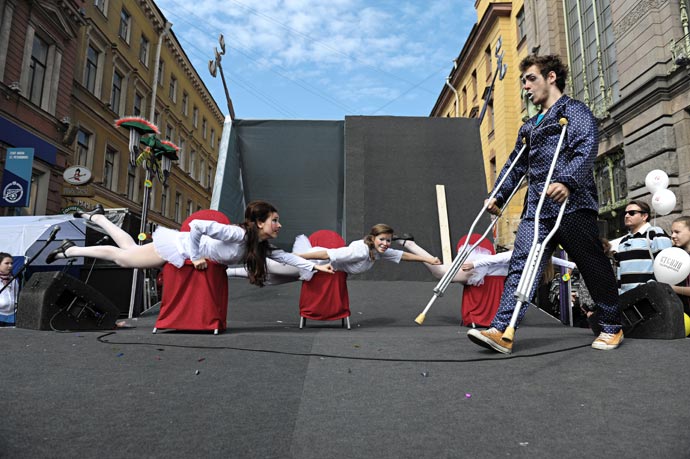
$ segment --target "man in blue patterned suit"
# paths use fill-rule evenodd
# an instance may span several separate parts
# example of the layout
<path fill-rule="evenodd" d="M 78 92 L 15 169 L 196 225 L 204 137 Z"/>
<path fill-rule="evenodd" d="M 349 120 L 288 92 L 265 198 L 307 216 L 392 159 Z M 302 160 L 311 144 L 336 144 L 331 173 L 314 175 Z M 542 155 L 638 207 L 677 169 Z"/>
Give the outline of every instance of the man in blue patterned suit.
<path fill-rule="evenodd" d="M 525 140 L 527 149 L 507 176 L 504 184 L 487 206 L 489 212 L 496 214 L 524 174 L 528 176 L 528 189 L 523 217 L 518 229 L 501 303 L 489 329 L 484 331 L 470 330 L 467 335 L 475 343 L 498 352 L 510 354 L 514 342 L 501 339 L 517 304 L 515 293 L 533 242 L 536 208 L 542 192 L 546 188 L 546 198 L 541 209 L 539 224 L 540 241 L 553 229 L 561 204 L 568 199 L 562 221 L 557 231 L 546 247 L 535 279 L 540 279 L 547 260 L 559 243 L 578 267 L 596 305 L 601 332 L 592 344 L 592 348 L 606 350 L 617 348 L 623 339 L 615 276 L 609 260 L 603 252 L 597 225 L 598 203 L 593 167 L 598 147 L 598 129 L 596 120 L 586 105 L 563 94 L 568 69 L 556 55 L 541 56 L 530 55 L 520 63 L 523 87 L 534 104 L 541 106 L 540 113 L 526 122 L 520 129 L 515 147 L 496 182 L 500 181 L 516 158 Z M 567 120 L 566 134 L 550 183 L 545 187 L 545 182 L 562 130 L 559 121 L 562 117 Z M 518 316 L 518 324 L 525 313 L 529 303 L 524 302 Z M 537 285 L 532 285 L 529 298 L 533 298 Z"/>

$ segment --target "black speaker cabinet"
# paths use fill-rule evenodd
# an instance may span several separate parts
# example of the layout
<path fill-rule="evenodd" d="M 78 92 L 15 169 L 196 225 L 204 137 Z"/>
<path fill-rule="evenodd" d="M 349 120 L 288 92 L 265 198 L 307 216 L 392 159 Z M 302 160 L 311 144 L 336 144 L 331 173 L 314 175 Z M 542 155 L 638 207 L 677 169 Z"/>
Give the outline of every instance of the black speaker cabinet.
<path fill-rule="evenodd" d="M 130 308 L 132 285 L 133 269 L 120 267 L 112 263 L 100 265 L 97 263 L 91 270 L 91 265 L 85 263 L 81 270 L 80 277 L 81 281 L 96 289 L 108 298 L 115 306 L 118 310 L 121 317 L 128 317 Z M 137 317 L 141 312 L 143 308 L 143 300 L 144 270 L 139 270 L 137 278 L 137 289 L 134 306 L 133 317 Z"/>
<path fill-rule="evenodd" d="M 30 278 L 20 293 L 17 308 L 16 327 L 39 330 L 104 330 L 113 329 L 119 312 L 112 302 L 100 292 L 69 275 L 61 272 L 36 272 Z"/>
<path fill-rule="evenodd" d="M 623 330 L 626 337 L 635 338 L 660 339 L 678 339 L 685 338 L 685 333 L 683 311 L 683 304 L 670 285 L 656 282 L 650 282 L 639 286 L 622 294 L 619 299 L 621 307 Z"/>
<path fill-rule="evenodd" d="M 139 215 L 123 209 L 116 210 L 107 210 L 108 214 L 120 215 L 120 220 L 116 220 L 118 226 L 136 241 L 140 230 L 140 224 L 141 220 Z M 85 237 L 85 246 L 102 245 L 107 245 L 116 246 L 115 242 L 109 238 L 104 238 L 105 233 L 87 226 Z M 96 266 L 116 266 L 114 263 L 96 258 L 95 263 Z M 93 258 L 84 257 L 84 265 L 90 265 L 94 260 Z"/>

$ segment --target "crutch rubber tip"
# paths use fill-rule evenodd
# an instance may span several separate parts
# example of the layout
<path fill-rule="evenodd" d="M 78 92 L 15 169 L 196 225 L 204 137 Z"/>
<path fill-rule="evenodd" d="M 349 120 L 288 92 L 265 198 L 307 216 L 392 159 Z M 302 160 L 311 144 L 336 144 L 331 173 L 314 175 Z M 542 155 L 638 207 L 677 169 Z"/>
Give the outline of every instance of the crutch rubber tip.
<path fill-rule="evenodd" d="M 568 124 L 568 120 L 564 117 L 559 119 L 559 124 L 562 126 L 564 126 Z"/>
<path fill-rule="evenodd" d="M 504 332 L 501 338 L 501 340 L 506 341 L 504 342 L 512 343 L 513 341 L 515 330 L 513 327 L 508 327 Z"/>
<path fill-rule="evenodd" d="M 422 325 L 425 319 L 425 315 L 424 313 L 420 313 L 415 320 L 416 323 L 420 325 Z"/>

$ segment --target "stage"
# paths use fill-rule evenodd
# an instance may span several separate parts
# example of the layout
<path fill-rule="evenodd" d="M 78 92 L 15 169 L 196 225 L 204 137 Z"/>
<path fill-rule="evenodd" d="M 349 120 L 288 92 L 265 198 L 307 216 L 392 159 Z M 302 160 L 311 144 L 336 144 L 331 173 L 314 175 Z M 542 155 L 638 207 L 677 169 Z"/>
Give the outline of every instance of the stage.
<path fill-rule="evenodd" d="M 230 280 L 228 330 L 221 334 L 163 331 L 153 334 L 154 315 L 129 321 L 135 328 L 104 331 L 63 333 L 0 327 L 3 404 L 3 421 L 0 425 L 0 457 L 94 457 L 117 458 L 147 457 L 328 458 L 423 458 L 570 457 L 685 458 L 690 454 L 690 391 L 684 386 L 690 379 L 690 340 L 626 340 L 617 351 L 597 351 L 589 347 L 594 337 L 589 330 L 565 327 L 542 311 L 532 308 L 517 333 L 513 355 L 503 356 L 474 345 L 466 336 L 467 328 L 460 327 L 460 286 L 452 285 L 430 310 L 422 327 L 413 321 L 433 295 L 434 282 L 349 281 L 352 330 L 341 328 L 339 322 L 307 322 L 307 329 L 298 329 L 299 282 L 260 289 L 243 280 Z"/>

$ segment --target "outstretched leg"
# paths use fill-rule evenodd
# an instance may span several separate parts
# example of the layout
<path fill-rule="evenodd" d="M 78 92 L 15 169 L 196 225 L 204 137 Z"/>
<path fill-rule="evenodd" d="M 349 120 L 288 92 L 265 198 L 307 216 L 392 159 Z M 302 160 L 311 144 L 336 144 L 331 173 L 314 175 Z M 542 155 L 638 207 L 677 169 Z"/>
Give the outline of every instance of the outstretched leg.
<path fill-rule="evenodd" d="M 120 267 L 145 269 L 149 268 L 160 267 L 166 262 L 155 250 L 154 245 L 152 243 L 140 246 L 135 244 L 126 249 L 110 246 L 93 246 L 83 247 L 75 246 L 67 248 L 64 252 L 56 255 L 55 258 L 88 257 L 106 260 L 114 262 Z"/>
<path fill-rule="evenodd" d="M 128 249 L 134 246 L 139 246 L 130 235 L 112 222 L 104 215 L 97 214 L 95 215 L 87 216 L 91 222 L 102 228 L 121 249 Z"/>
<path fill-rule="evenodd" d="M 440 279 L 446 274 L 450 268 L 450 264 L 434 265 L 424 263 L 424 265 L 431 273 L 435 278 Z M 404 248 L 409 250 L 413 254 L 426 257 L 431 257 L 433 256 L 415 242 L 410 240 L 405 241 Z M 461 269 L 456 274 L 452 281 L 453 282 L 457 282 L 465 284 L 471 276 L 472 271 L 464 271 Z"/>

